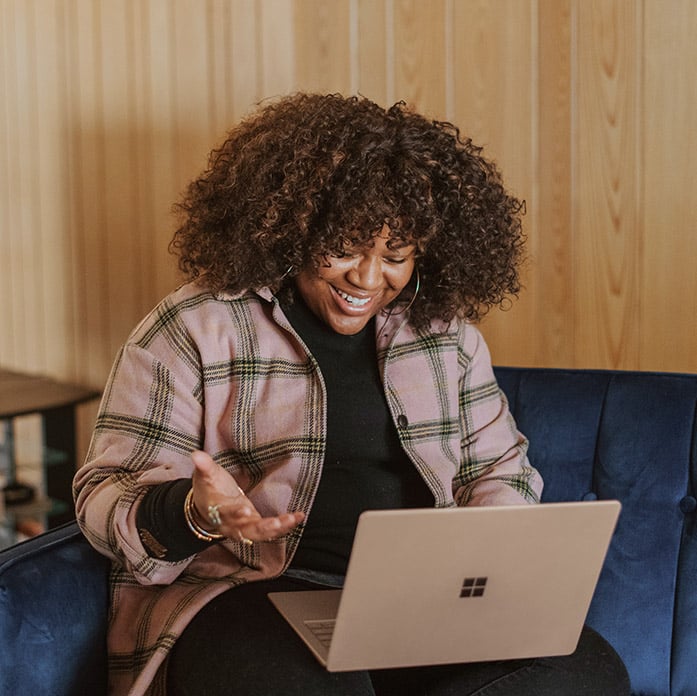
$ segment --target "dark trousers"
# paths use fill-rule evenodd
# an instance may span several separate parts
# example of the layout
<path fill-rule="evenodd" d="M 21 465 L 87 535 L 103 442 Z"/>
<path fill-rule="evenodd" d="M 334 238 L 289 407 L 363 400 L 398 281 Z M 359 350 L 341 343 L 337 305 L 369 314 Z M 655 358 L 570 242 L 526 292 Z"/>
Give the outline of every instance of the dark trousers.
<path fill-rule="evenodd" d="M 629 680 L 623 663 L 609 644 L 591 628 L 584 628 L 576 652 L 569 656 L 398 669 L 329 673 L 320 665 L 267 598 L 267 592 L 318 588 L 312 584 L 288 578 L 247 584 L 224 593 L 201 610 L 177 642 L 170 657 L 167 678 L 167 696 L 537 696 L 625 696 L 629 694 Z"/>

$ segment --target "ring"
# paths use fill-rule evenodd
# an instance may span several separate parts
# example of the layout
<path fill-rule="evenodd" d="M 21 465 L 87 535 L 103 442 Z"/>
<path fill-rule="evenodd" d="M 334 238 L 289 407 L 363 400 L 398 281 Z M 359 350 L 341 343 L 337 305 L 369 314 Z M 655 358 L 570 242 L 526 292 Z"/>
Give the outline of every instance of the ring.
<path fill-rule="evenodd" d="M 219 504 L 213 505 L 208 505 L 208 518 L 212 525 L 217 528 L 221 525 L 221 519 L 219 511 Z"/>
<path fill-rule="evenodd" d="M 240 530 L 237 530 L 237 533 L 239 542 L 244 544 L 245 545 L 249 546 L 253 544 L 254 542 L 250 539 L 247 538 L 243 536 Z"/>

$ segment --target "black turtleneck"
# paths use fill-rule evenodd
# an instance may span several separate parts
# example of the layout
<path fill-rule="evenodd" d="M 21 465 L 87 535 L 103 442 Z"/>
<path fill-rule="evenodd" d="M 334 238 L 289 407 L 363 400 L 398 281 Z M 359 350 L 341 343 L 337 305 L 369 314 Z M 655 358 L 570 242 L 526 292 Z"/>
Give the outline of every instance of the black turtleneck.
<path fill-rule="evenodd" d="M 364 510 L 433 506 L 434 498 L 416 469 L 402 449 L 386 403 L 377 363 L 374 320 L 356 335 L 344 335 L 336 333 L 315 316 L 301 299 L 297 298 L 292 304 L 282 303 L 285 314 L 318 363 L 324 380 L 327 394 L 327 447 L 321 480 L 300 544 L 291 564 L 295 567 L 334 573 L 345 573 L 359 514 Z"/>

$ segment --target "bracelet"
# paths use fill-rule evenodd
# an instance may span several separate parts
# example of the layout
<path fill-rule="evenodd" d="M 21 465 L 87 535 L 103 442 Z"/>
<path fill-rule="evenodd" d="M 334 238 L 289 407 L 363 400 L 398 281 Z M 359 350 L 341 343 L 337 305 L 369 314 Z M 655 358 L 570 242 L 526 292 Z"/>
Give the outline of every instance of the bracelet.
<path fill-rule="evenodd" d="M 186 522 L 189 528 L 196 537 L 203 541 L 210 542 L 220 540 L 226 537 L 222 534 L 207 531 L 196 522 L 194 515 L 195 510 L 193 500 L 193 488 L 191 488 L 186 497 L 184 505 L 184 514 Z"/>

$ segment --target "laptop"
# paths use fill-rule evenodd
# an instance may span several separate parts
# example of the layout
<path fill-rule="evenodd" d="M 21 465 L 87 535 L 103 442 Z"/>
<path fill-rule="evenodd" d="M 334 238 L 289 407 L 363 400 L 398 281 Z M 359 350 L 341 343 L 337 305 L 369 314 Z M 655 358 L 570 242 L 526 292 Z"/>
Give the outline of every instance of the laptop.
<path fill-rule="evenodd" d="M 620 511 L 619 501 L 592 501 L 533 505 L 367 511 L 360 516 L 343 589 L 313 590 L 270 593 L 268 597 L 329 672 L 562 655 L 574 652 Z"/>

